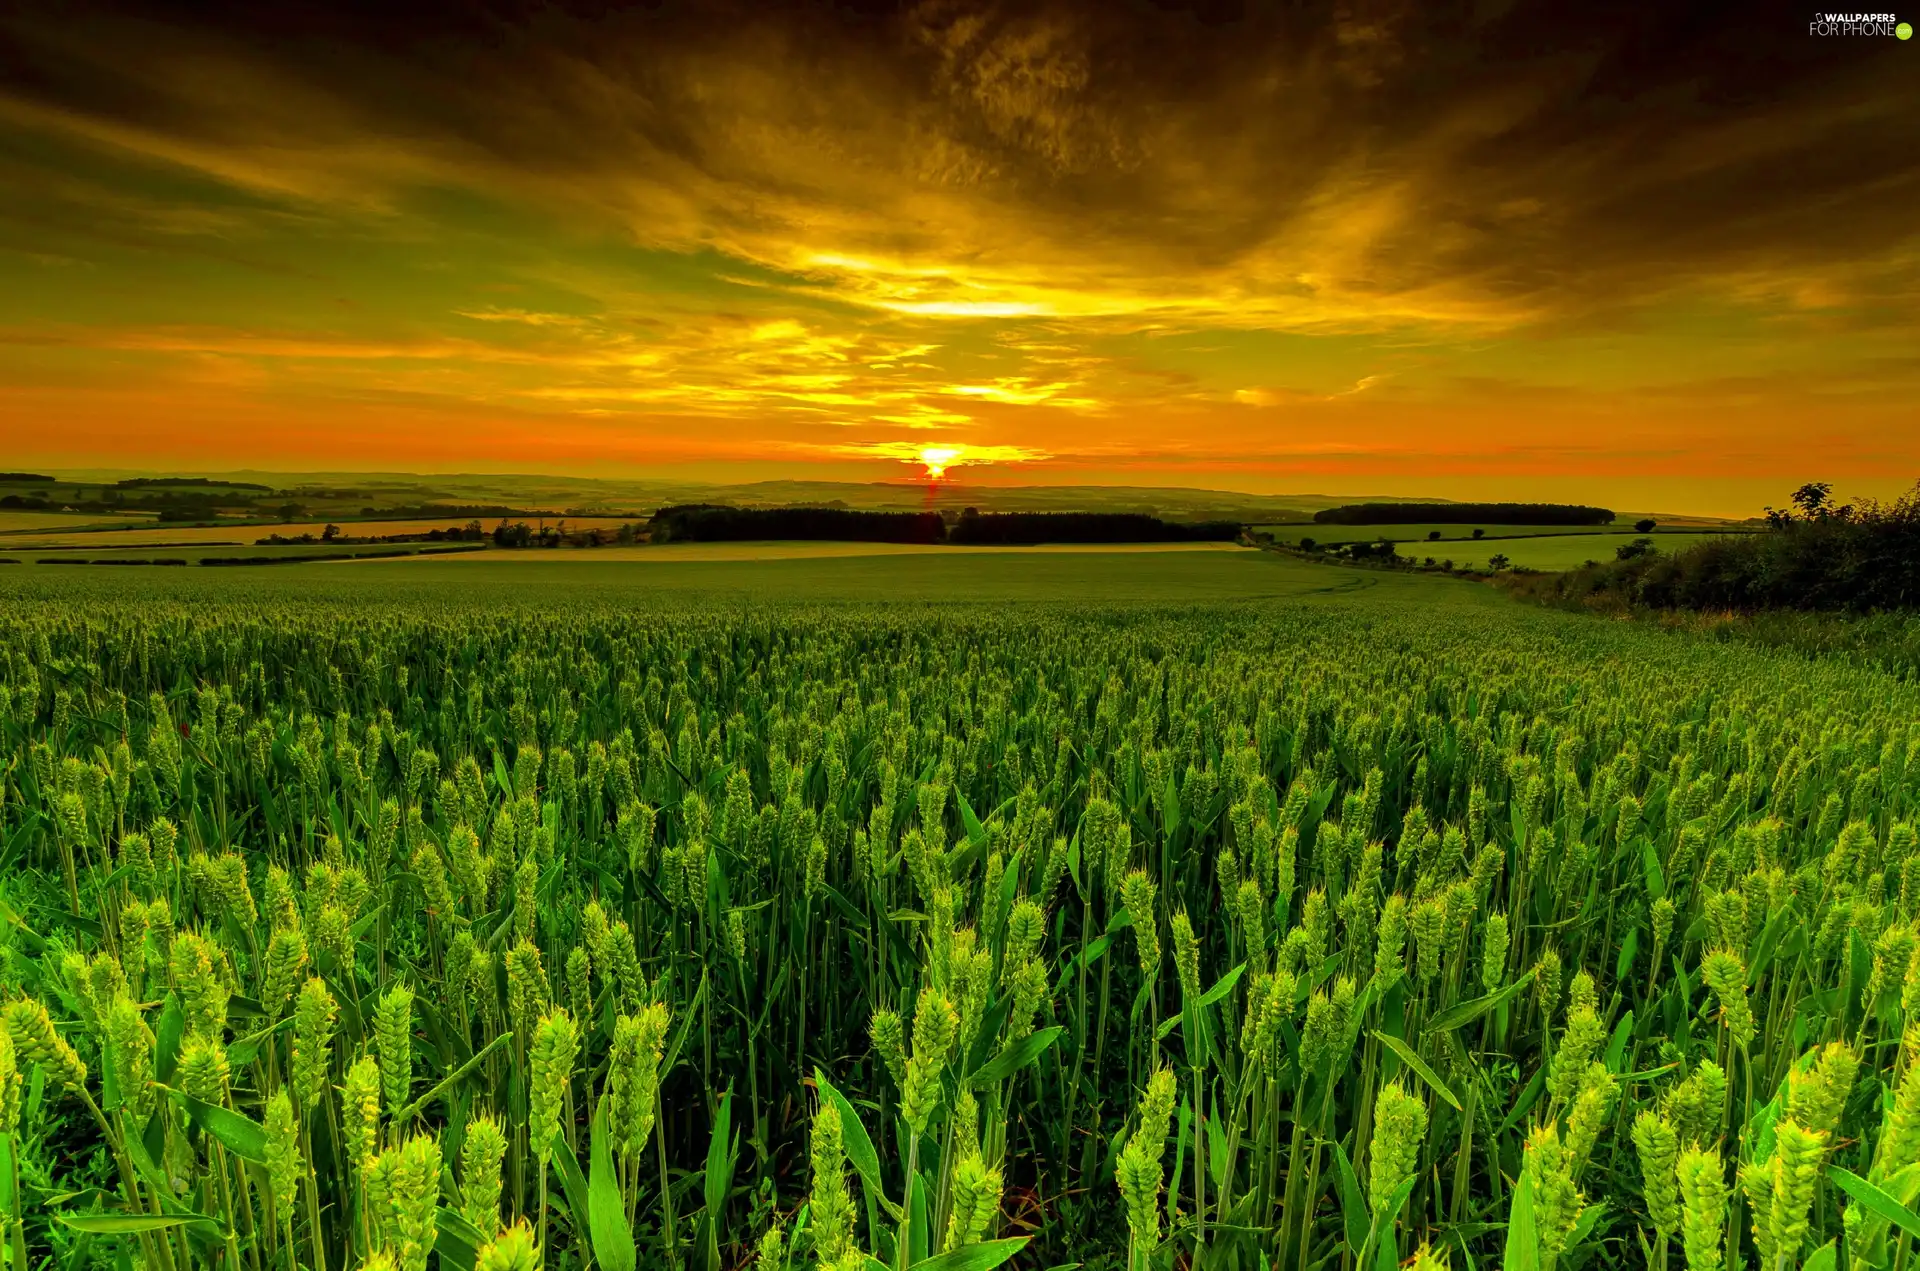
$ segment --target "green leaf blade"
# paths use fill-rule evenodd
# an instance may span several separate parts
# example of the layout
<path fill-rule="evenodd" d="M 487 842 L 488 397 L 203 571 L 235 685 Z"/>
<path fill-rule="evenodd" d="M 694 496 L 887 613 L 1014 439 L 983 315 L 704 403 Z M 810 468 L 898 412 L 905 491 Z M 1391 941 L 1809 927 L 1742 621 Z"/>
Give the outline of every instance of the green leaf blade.
<path fill-rule="evenodd" d="M 1065 1032 L 1065 1026 L 1055 1025 L 1035 1033 L 1004 1049 L 994 1058 L 973 1073 L 968 1080 L 969 1088 L 978 1089 L 1010 1077 L 1038 1059 L 1043 1052 L 1056 1043 Z"/>
<path fill-rule="evenodd" d="M 983 1242 L 933 1256 L 912 1264 L 910 1271 L 988 1271 L 1005 1263 L 1029 1243 L 1030 1237 L 1018 1237 Z"/>
<path fill-rule="evenodd" d="M 233 1110 L 205 1103 L 179 1090 L 168 1088 L 167 1092 L 181 1107 L 193 1124 L 243 1159 L 263 1166 L 266 1161 L 265 1129 L 257 1122 Z"/>
<path fill-rule="evenodd" d="M 1457 1029 L 1517 996 L 1532 981 L 1535 971 L 1530 969 L 1511 984 L 1491 994 L 1454 1005 L 1436 1015 L 1427 1023 L 1422 1031 L 1431 1033 Z"/>
<path fill-rule="evenodd" d="M 1920 1238 L 1920 1215 L 1875 1184 L 1839 1166 L 1828 1164 L 1826 1171 L 1830 1180 L 1865 1209 L 1890 1223 L 1909 1235 Z"/>
<path fill-rule="evenodd" d="M 1463 1105 L 1444 1081 L 1405 1041 L 1375 1029 L 1372 1035 L 1388 1048 L 1422 1078 L 1437 1095 L 1456 1110 L 1463 1110 Z"/>
<path fill-rule="evenodd" d="M 123 1234 L 140 1234 L 184 1225 L 196 1221 L 212 1221 L 181 1215 L 160 1215 L 112 1213 L 75 1214 L 52 1215 L 62 1224 L 72 1230 L 102 1235 Z"/>
<path fill-rule="evenodd" d="M 626 1205 L 619 1186 L 610 1150 L 606 1103 L 604 1098 L 597 1103 L 591 1129 L 588 1198 L 589 1233 L 595 1259 L 605 1271 L 635 1271 L 637 1251 L 627 1218 Z"/>

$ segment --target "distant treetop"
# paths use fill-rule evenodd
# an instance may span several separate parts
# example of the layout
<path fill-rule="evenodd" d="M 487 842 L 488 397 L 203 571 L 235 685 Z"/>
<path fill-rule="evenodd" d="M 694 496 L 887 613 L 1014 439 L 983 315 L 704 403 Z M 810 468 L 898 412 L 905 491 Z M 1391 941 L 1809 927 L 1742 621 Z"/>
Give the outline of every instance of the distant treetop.
<path fill-rule="evenodd" d="M 1234 541 L 1242 530 L 1238 522 L 1174 523 L 1143 515 L 1103 513 L 981 513 L 970 507 L 949 526 L 938 512 L 880 512 L 821 507 L 744 508 L 697 504 L 662 507 L 649 522 L 651 542 L 698 541 L 823 540 L 979 545 L 1015 545 L 1047 543 Z"/>
<path fill-rule="evenodd" d="M 54 477 L 47 475 L 22 472 L 0 472 L 0 483 L 51 483 L 55 481 Z"/>
<path fill-rule="evenodd" d="M 911 543 L 938 543 L 946 533 L 938 512 L 874 512 L 815 507 L 743 508 L 695 504 L 661 507 L 648 522 L 651 542 L 818 540 Z"/>
<path fill-rule="evenodd" d="M 1141 514 L 1115 513 L 976 513 L 963 516 L 949 531 L 948 542 L 969 545 L 1019 545 L 1049 543 L 1127 543 L 1205 541 L 1234 541 L 1240 534 L 1240 523 L 1231 521 L 1176 523 Z"/>
<path fill-rule="evenodd" d="M 1599 525 L 1612 523 L 1616 513 L 1606 508 L 1578 505 L 1506 503 L 1360 503 L 1324 509 L 1315 513 L 1315 522 L 1351 525 L 1436 523 L 1447 524 L 1552 525 Z"/>

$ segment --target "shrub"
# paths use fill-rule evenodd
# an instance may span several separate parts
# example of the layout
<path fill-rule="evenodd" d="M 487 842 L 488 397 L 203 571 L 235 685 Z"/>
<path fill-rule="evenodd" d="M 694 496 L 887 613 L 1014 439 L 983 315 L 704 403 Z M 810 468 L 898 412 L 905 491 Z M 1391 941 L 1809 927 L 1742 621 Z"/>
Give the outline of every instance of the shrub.
<path fill-rule="evenodd" d="M 1624 561 L 1635 559 L 1646 556 L 1654 552 L 1653 539 L 1642 537 L 1633 540 L 1616 548 L 1615 556 L 1617 560 Z"/>
<path fill-rule="evenodd" d="M 1859 613 L 1908 609 L 1920 604 L 1920 486 L 1890 504 L 1869 501 L 1837 508 L 1829 502 L 1824 487 L 1808 486 L 1796 492 L 1797 512 L 1770 511 L 1770 529 L 1758 533 L 1721 535 L 1676 552 L 1655 552 L 1647 539 L 1619 549 L 1616 562 L 1562 574 L 1556 594 L 1571 597 L 1604 594 L 1629 607 L 1750 612 L 1771 609 L 1833 610 Z"/>

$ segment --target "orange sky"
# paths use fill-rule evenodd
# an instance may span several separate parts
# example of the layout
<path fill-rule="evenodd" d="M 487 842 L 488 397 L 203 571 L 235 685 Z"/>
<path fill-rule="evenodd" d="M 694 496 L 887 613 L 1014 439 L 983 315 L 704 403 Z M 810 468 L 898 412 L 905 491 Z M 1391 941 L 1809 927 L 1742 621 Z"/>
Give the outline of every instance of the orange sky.
<path fill-rule="evenodd" d="M 890 478 L 925 446 L 953 449 L 972 480 L 1606 500 L 1620 506 L 1749 514 L 1806 478 L 1883 496 L 1920 476 L 1920 151 L 1920 47 L 1819 37 L 1759 11 L 1598 19 L 1542 3 L 1482 3 L 1471 20 L 1387 2 L 1286 9 L 1257 3 L 680 5 L 623 13 L 498 1 L 420 6 L 378 21 L 302 5 L 181 10 L 25 4 L 0 22 L 0 437 L 7 467 L 469 471 Z"/>

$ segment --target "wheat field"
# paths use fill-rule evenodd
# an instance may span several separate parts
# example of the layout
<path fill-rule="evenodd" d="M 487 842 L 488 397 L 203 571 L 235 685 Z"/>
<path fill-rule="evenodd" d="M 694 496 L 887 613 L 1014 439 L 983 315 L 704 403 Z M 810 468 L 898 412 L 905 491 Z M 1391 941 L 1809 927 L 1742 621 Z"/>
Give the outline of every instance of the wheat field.
<path fill-rule="evenodd" d="M 1497 604 L 1432 604 L 1402 592 L 1201 605 L 816 604 L 534 588 L 489 601 L 465 586 L 413 587 L 393 568 L 360 592 L 243 580 L 191 594 L 98 581 L 83 602 L 50 584 L 12 594 L 0 620 L 0 1215 L 9 1266 L 326 1269 L 738 1267 L 984 1271 L 991 1266 L 1264 1269 L 1906 1266 L 1920 1189 L 1919 946 L 1920 691 L 1865 668 Z"/>

